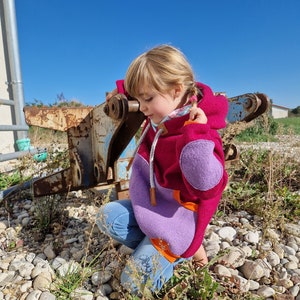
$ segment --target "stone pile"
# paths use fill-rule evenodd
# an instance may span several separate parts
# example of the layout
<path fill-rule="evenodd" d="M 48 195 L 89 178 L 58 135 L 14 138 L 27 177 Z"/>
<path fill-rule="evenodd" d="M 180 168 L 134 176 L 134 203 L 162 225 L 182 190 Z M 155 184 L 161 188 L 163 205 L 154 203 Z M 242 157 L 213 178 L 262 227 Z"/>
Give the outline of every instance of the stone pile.
<path fill-rule="evenodd" d="M 32 223 L 35 206 L 32 200 L 15 201 L 13 208 L 13 212 L 9 215 L 4 208 L 0 206 L 0 299 L 11 300 L 48 300 L 57 299 L 51 287 L 57 283 L 57 279 L 85 265 L 87 270 L 96 256 L 101 262 L 101 267 L 96 270 L 91 268 L 84 279 L 81 288 L 73 292 L 72 299 L 100 300 L 105 299 L 120 299 L 120 285 L 114 274 L 122 268 L 123 259 L 132 251 L 126 247 L 110 243 L 108 238 L 102 235 L 95 225 L 95 216 L 99 205 L 78 193 L 74 197 L 65 200 L 64 206 L 68 214 L 64 224 L 53 224 L 53 231 L 40 241 Z M 300 300 L 300 224 L 285 224 L 286 235 L 284 236 L 274 229 L 269 229 L 263 233 L 261 229 L 261 219 L 242 211 L 228 216 L 214 219 L 208 227 L 204 244 L 210 259 L 217 259 L 211 267 L 211 272 L 213 276 L 220 284 L 237 290 L 240 294 L 248 292 L 266 299 L 286 299 L 293 299 Z"/>

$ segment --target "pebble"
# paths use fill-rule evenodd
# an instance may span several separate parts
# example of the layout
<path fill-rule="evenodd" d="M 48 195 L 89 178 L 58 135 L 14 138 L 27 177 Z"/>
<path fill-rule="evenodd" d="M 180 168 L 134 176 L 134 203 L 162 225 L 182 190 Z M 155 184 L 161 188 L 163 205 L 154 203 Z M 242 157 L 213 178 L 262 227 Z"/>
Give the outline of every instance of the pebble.
<path fill-rule="evenodd" d="M 60 228 L 59 234 L 48 234 L 43 241 L 35 240 L 28 230 L 33 219 L 34 203 L 30 200 L 19 201 L 14 204 L 13 213 L 9 217 L 4 208 L 0 206 L 0 299 L 9 300 L 17 299 L 24 300 L 56 300 L 51 287 L 57 278 L 82 270 L 84 260 L 88 276 L 82 285 L 72 292 L 72 300 L 99 300 L 120 299 L 120 284 L 115 275 L 122 270 L 122 265 L 132 250 L 115 242 L 108 248 L 109 239 L 100 233 L 94 224 L 98 206 L 83 198 L 76 198 L 75 193 L 73 198 L 66 201 L 65 208 L 69 213 L 69 221 Z M 203 243 L 209 258 L 219 257 L 210 272 L 222 285 L 222 281 L 228 283 L 241 294 L 250 293 L 254 296 L 269 299 L 276 295 L 276 299 L 290 299 L 281 297 L 285 296 L 300 300 L 299 292 L 300 288 L 300 224 L 286 223 L 285 227 L 289 233 L 288 237 L 283 238 L 278 230 L 269 228 L 266 235 L 271 240 L 262 240 L 261 219 L 242 211 L 228 216 L 215 218 L 207 228 L 205 239 Z M 89 268 L 89 263 L 93 261 L 97 255 L 101 262 L 98 269 Z M 11 288 L 14 292 L 14 298 L 9 293 Z M 82 197 L 84 193 L 77 193 Z M 118 259 L 118 255 L 124 259 Z"/>

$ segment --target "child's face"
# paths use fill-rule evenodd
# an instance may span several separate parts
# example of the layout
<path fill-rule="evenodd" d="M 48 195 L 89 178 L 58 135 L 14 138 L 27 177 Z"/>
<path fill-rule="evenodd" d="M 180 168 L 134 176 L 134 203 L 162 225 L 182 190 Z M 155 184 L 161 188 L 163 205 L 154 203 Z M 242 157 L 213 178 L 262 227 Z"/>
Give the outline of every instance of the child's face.
<path fill-rule="evenodd" d="M 139 101 L 140 105 L 140 110 L 144 115 L 152 120 L 155 124 L 159 124 L 165 117 L 175 110 L 180 102 L 175 96 L 175 90 L 171 90 L 170 92 L 162 94 L 157 92 L 150 89 L 143 89 L 140 93 L 137 100 Z"/>

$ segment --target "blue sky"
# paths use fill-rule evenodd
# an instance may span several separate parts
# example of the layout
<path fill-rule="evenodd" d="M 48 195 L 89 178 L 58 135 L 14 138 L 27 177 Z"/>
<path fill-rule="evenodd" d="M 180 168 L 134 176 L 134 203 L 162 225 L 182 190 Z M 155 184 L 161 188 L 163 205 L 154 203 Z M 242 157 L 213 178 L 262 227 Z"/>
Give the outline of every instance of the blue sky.
<path fill-rule="evenodd" d="M 300 0 L 193 0 L 181 1 L 153 0 L 149 1 L 133 0 L 15 0 L 22 74 L 24 87 L 25 102 L 33 102 L 35 98 L 46 104 L 52 103 L 57 99 L 57 95 L 63 93 L 67 100 L 76 99 L 87 105 L 99 105 L 105 100 L 105 92 L 115 88 L 115 80 L 124 78 L 128 65 L 136 56 L 154 46 L 165 43 L 178 47 L 185 53 L 195 72 L 197 80 L 209 85 L 215 91 L 227 92 L 228 98 L 245 93 L 260 92 L 267 94 L 275 104 L 291 108 L 300 107 Z"/>

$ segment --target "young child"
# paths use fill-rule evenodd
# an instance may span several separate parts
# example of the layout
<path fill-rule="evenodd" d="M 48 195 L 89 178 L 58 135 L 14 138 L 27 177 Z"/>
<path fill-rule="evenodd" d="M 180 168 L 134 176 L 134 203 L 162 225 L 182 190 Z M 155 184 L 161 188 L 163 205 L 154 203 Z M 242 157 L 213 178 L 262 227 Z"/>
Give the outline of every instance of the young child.
<path fill-rule="evenodd" d="M 133 163 L 130 181 L 130 200 L 113 201 L 101 207 L 97 217 L 97 224 L 101 231 L 134 250 L 132 255 L 121 275 L 121 284 L 133 294 L 141 292 L 142 286 L 150 282 L 153 291 L 158 291 L 173 274 L 173 267 L 184 259 L 192 258 L 202 265 L 208 262 L 202 243 L 206 228 L 216 210 L 227 181 L 227 176 L 224 166 L 224 156 L 221 139 L 217 131 L 226 126 L 225 120 L 228 108 L 227 99 L 222 95 L 215 96 L 209 87 L 196 81 L 191 66 L 181 51 L 169 45 L 160 45 L 138 56 L 129 67 L 124 81 L 117 81 L 117 89 L 108 95 L 107 101 L 115 93 L 124 93 L 129 97 L 137 99 L 140 105 L 140 111 L 144 113 L 147 119 Z"/>

